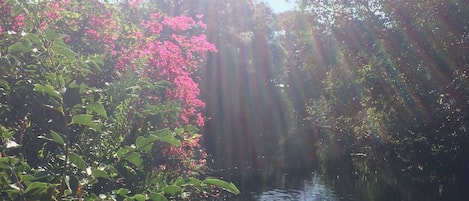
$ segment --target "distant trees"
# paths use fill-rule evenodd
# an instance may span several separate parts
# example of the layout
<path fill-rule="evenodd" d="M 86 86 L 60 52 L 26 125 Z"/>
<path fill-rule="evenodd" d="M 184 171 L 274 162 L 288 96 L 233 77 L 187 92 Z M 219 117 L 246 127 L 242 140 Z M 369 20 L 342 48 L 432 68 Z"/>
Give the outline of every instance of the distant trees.
<path fill-rule="evenodd" d="M 207 32 L 208 40 L 214 43 L 218 48 L 218 53 L 209 55 L 205 67 L 199 72 L 202 79 L 202 98 L 208 103 L 204 113 L 209 118 L 204 129 L 205 138 L 208 152 L 212 153 L 218 167 L 239 167 L 234 171 L 256 170 L 272 167 L 273 157 L 271 153 L 275 151 L 288 128 L 285 122 L 289 120 L 283 112 L 289 112 L 275 82 L 281 71 L 273 65 L 274 60 L 279 58 L 273 54 L 272 48 L 278 44 L 275 40 L 273 30 L 275 26 L 275 21 L 271 10 L 264 4 L 251 1 L 220 0 L 210 2 L 206 15 L 209 28 Z"/>
<path fill-rule="evenodd" d="M 288 65 L 285 69 L 286 81 L 292 102 L 296 102 L 294 110 L 302 111 L 306 106 L 306 111 L 301 118 L 308 120 L 310 129 L 316 130 L 320 137 L 314 143 L 323 144 L 327 143 L 338 144 L 345 153 L 356 152 L 367 153 L 369 164 L 375 159 L 383 159 L 382 155 L 372 155 L 385 153 L 386 160 L 393 160 L 394 170 L 414 175 L 415 171 L 424 174 L 427 180 L 437 179 L 450 180 L 455 175 L 461 176 L 468 168 L 468 159 L 464 155 L 469 148 L 469 140 L 466 128 L 469 122 L 468 109 L 468 58 L 467 53 L 469 46 L 469 4 L 461 2 L 435 1 L 371 1 L 341 1 L 303 0 L 301 4 L 302 11 L 282 14 L 284 22 L 282 29 L 285 33 L 283 44 L 286 49 Z M 323 150 L 330 150 L 330 146 Z"/>

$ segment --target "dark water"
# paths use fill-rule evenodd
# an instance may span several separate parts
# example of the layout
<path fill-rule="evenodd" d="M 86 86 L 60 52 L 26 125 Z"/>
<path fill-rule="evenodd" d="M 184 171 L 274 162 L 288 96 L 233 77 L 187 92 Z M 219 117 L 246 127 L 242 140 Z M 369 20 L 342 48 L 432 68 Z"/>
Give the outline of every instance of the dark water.
<path fill-rule="evenodd" d="M 258 186 L 252 185 L 250 190 L 249 188 L 243 189 L 245 193 L 228 200 L 261 201 L 329 201 L 352 200 L 356 200 L 354 194 L 344 195 L 340 195 L 335 191 L 333 187 L 327 185 L 320 174 L 314 172 L 309 175 L 297 176 L 291 176 L 285 175 L 280 180 L 273 183 Z"/>
<path fill-rule="evenodd" d="M 384 178 L 378 175 L 376 177 L 370 176 L 357 175 L 352 172 L 348 174 L 333 172 L 322 172 L 316 170 L 312 172 L 292 175 L 286 174 L 278 174 L 269 178 L 255 177 L 243 178 L 243 181 L 235 181 L 242 193 L 239 195 L 231 197 L 226 197 L 222 200 L 245 201 L 376 201 L 423 201 L 468 200 L 469 186 L 451 184 L 434 182 L 420 182 L 408 177 L 396 178 Z"/>
<path fill-rule="evenodd" d="M 297 143 L 290 148 L 280 149 L 283 151 L 266 151 L 266 155 L 247 154 L 255 157 L 239 157 L 239 160 L 221 160 L 215 161 L 213 169 L 218 171 L 213 175 L 234 183 L 241 189 L 241 195 L 224 197 L 217 200 L 251 201 L 288 201 L 292 200 L 305 201 L 327 200 L 340 201 L 460 201 L 469 200 L 469 167 L 461 167 L 464 171 L 459 171 L 449 168 L 440 168 L 444 162 L 430 163 L 426 166 L 407 165 L 402 161 L 389 157 L 381 152 L 371 152 L 366 155 L 336 154 L 332 152 L 316 152 L 312 147 L 311 150 L 300 149 L 308 146 Z M 301 150 L 295 152 L 294 148 Z"/>

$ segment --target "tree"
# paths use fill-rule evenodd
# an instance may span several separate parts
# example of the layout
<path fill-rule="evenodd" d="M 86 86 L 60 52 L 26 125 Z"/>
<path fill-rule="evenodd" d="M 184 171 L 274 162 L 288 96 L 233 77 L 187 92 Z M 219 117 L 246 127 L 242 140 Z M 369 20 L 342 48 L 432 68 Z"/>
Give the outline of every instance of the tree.
<path fill-rule="evenodd" d="M 313 101 L 310 112 L 313 123 L 321 125 L 324 121 L 319 121 L 323 109 L 332 108 L 336 111 L 329 114 L 328 119 L 341 120 L 336 129 L 345 132 L 332 132 L 334 136 L 343 135 L 348 137 L 348 141 L 343 141 L 346 152 L 366 152 L 368 165 L 385 154 L 387 160 L 393 161 L 394 172 L 404 171 L 413 177 L 416 172 L 426 175 L 425 180 L 435 179 L 439 182 L 451 182 L 452 175 L 463 175 L 467 161 L 462 155 L 468 147 L 467 136 L 463 134 L 468 120 L 466 111 L 468 98 L 466 93 L 468 85 L 461 80 L 466 76 L 467 58 L 464 54 L 468 49 L 467 36 L 467 17 L 468 5 L 464 3 L 440 1 L 389 1 L 385 0 L 371 1 L 312 1 L 304 0 L 301 6 L 306 13 L 317 16 L 313 21 L 325 27 L 323 31 L 334 41 L 334 56 L 338 62 L 332 65 L 323 80 L 324 85 L 320 93 L 325 100 Z M 456 182 L 463 184 L 464 178 Z"/>

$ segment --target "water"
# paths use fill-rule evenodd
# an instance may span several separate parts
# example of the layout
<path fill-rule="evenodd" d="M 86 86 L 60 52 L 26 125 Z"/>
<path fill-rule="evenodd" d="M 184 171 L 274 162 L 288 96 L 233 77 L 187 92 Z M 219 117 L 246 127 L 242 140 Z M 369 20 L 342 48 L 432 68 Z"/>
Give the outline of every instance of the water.
<path fill-rule="evenodd" d="M 241 190 L 241 194 L 233 197 L 225 197 L 221 200 L 238 201 L 372 201 L 376 200 L 385 201 L 418 201 L 423 200 L 428 201 L 465 200 L 469 197 L 468 193 L 456 185 L 451 184 L 423 183 L 416 182 L 409 179 L 395 179 L 391 182 L 378 178 L 371 178 L 365 179 L 362 177 L 349 177 L 346 175 L 328 174 L 324 174 L 315 170 L 314 172 L 297 175 L 277 175 L 272 178 L 267 178 L 251 177 L 243 181 L 235 182 Z"/>
<path fill-rule="evenodd" d="M 306 201 L 334 201 L 345 200 L 336 194 L 332 188 L 328 187 L 320 177 L 315 173 L 310 180 L 302 180 L 301 183 L 300 188 L 282 189 L 275 189 L 269 190 L 253 196 L 254 200 L 259 201 Z"/>
<path fill-rule="evenodd" d="M 276 181 L 272 181 L 269 183 L 265 183 L 260 185 L 252 183 L 243 189 L 244 194 L 237 196 L 233 199 L 228 199 L 226 200 L 247 201 L 352 201 L 356 200 L 354 195 L 350 194 L 344 196 L 337 193 L 332 186 L 330 186 L 323 180 L 323 176 L 316 172 L 307 175 L 297 176 L 291 176 L 285 175 Z"/>
<path fill-rule="evenodd" d="M 274 166 L 283 163 L 269 163 L 258 159 L 256 168 L 252 168 L 250 161 L 237 162 L 235 167 L 230 169 L 228 165 L 216 169 L 215 174 L 222 179 L 235 183 L 241 191 L 241 195 L 233 196 L 229 195 L 215 200 L 249 201 L 314 201 L 318 200 L 331 201 L 424 201 L 450 201 L 469 200 L 469 173 L 455 175 L 451 170 L 445 171 L 436 172 L 420 168 L 408 169 L 401 169 L 402 165 L 395 161 L 391 162 L 386 160 L 365 160 L 365 158 L 353 158 L 349 160 L 340 157 L 333 160 L 324 160 L 312 165 L 305 163 L 298 163 L 298 160 L 286 160 L 284 164 L 289 166 Z"/>

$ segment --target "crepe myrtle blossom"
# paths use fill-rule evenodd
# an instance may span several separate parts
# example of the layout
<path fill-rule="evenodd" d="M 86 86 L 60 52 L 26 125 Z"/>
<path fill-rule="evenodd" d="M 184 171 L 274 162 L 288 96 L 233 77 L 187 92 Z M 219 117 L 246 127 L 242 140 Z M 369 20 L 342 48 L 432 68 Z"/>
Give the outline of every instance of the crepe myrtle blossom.
<path fill-rule="evenodd" d="M 204 125 L 203 117 L 199 111 L 206 104 L 197 97 L 201 94 L 197 84 L 193 79 L 193 71 L 197 69 L 207 52 L 217 52 L 215 46 L 207 41 L 205 34 L 194 35 L 190 36 L 180 33 L 195 28 L 201 28 L 202 22 L 196 22 L 191 18 L 183 16 L 175 17 L 163 17 L 158 13 L 152 13 L 149 20 L 142 20 L 140 24 L 141 32 L 133 32 L 128 34 L 127 39 L 132 40 L 134 45 L 122 48 L 118 57 L 115 67 L 117 70 L 123 73 L 128 70 L 138 72 L 155 82 L 162 81 L 166 81 L 170 84 L 165 94 L 158 99 L 172 100 L 180 103 L 181 107 L 181 113 L 179 119 L 180 123 L 185 124 L 190 124 L 194 123 L 200 126 Z M 164 29 L 174 32 L 169 37 L 161 36 Z"/>

